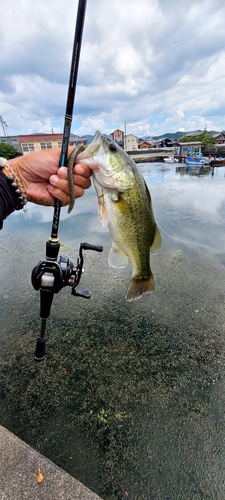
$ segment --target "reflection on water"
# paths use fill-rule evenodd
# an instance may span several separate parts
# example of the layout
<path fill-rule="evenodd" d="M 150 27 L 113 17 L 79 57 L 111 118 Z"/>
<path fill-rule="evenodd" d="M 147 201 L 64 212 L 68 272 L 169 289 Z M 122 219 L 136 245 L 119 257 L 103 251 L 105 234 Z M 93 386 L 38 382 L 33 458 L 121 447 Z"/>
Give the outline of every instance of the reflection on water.
<path fill-rule="evenodd" d="M 33 362 L 35 339 L 39 331 L 39 295 L 30 285 L 31 270 L 40 259 L 44 258 L 45 242 L 50 236 L 52 209 L 30 206 L 27 214 L 17 213 L 8 218 L 1 233 L 0 248 L 2 265 L 0 294 L 1 302 L 1 380 L 0 384 L 1 423 L 102 496 L 106 500 L 116 499 L 193 500 L 208 499 L 223 500 L 225 484 L 224 463 L 225 400 L 224 383 L 225 353 L 224 349 L 225 249 L 225 167 L 210 169 L 191 175 L 178 166 L 162 164 L 144 164 L 139 166 L 151 191 L 156 219 L 163 230 L 163 249 L 150 258 L 156 285 L 155 292 L 134 303 L 127 303 L 124 298 L 131 271 L 130 267 L 124 270 L 116 270 L 108 267 L 107 256 L 111 243 L 107 230 L 98 222 L 96 197 L 92 187 L 82 199 L 77 200 L 74 212 L 68 217 L 66 209 L 62 210 L 59 235 L 64 246 L 62 251 L 75 262 L 80 241 L 104 245 L 104 254 L 86 254 L 81 287 L 88 287 L 93 291 L 91 301 L 71 297 L 69 288 L 55 295 L 47 328 L 48 336 L 46 360 L 38 365 Z"/>
<path fill-rule="evenodd" d="M 190 171 L 184 165 L 176 166 L 163 163 L 138 164 L 138 166 L 150 189 L 153 200 L 156 219 L 159 224 L 171 237 L 204 245 L 219 250 L 224 250 L 224 224 L 225 202 L 225 167 L 214 167 L 200 168 L 194 177 L 190 176 Z M 60 238 L 63 242 L 73 246 L 80 239 L 89 237 L 91 243 L 96 242 L 96 238 L 110 241 L 107 229 L 102 227 L 97 218 L 97 199 L 92 186 L 81 199 L 76 200 L 76 207 L 73 213 L 68 216 L 66 207 L 61 210 L 60 225 Z M 18 234 L 32 241 L 43 239 L 44 243 L 49 236 L 53 212 L 52 208 L 36 206 L 29 203 L 27 213 L 16 212 L 6 220 L 1 235 L 8 234 Z M 193 173 L 196 169 L 192 167 Z"/>

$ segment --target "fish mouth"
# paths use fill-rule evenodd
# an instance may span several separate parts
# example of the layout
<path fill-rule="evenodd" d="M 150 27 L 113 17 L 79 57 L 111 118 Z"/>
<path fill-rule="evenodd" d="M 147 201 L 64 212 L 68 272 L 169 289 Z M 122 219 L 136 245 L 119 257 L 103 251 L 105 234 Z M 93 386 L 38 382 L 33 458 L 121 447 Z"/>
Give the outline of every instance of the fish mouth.
<path fill-rule="evenodd" d="M 102 143 L 102 136 L 100 132 L 98 131 L 96 131 L 95 135 L 92 141 L 83 152 L 80 153 L 77 157 L 77 162 L 80 162 L 85 164 L 85 160 L 94 161 L 94 157 L 98 154 L 100 147 Z M 86 163 L 86 164 L 90 165 L 87 163 Z"/>
<path fill-rule="evenodd" d="M 96 131 L 94 138 L 92 142 L 101 142 L 102 136 L 100 132 L 98 131 Z"/>

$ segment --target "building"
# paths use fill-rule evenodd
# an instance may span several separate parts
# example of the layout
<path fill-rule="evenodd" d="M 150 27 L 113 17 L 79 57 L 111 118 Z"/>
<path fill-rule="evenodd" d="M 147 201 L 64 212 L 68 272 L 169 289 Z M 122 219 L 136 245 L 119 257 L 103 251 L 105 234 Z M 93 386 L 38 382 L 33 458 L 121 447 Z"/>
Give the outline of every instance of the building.
<path fill-rule="evenodd" d="M 8 136 L 0 136 L 0 142 L 6 143 L 14 147 L 19 153 L 23 153 L 22 152 L 21 146 L 18 139 L 18 136 L 10 136 L 6 135 Z"/>
<path fill-rule="evenodd" d="M 194 137 L 199 135 L 203 133 L 205 131 L 203 131 L 199 129 L 198 130 L 186 132 L 181 138 L 180 140 L 183 141 L 181 140 L 185 137 Z"/>
<path fill-rule="evenodd" d="M 156 140 L 152 140 L 152 147 L 159 148 L 172 148 L 177 147 L 178 143 L 178 140 L 176 139 L 171 139 L 167 137 L 164 137 Z"/>
<path fill-rule="evenodd" d="M 141 149 L 149 149 L 151 147 L 149 143 L 146 141 L 142 139 L 139 139 L 138 142 L 138 148 Z"/>
<path fill-rule="evenodd" d="M 81 136 L 76 135 L 71 133 L 70 135 L 70 139 L 69 143 L 70 147 L 72 145 L 78 146 L 76 145 L 83 144 L 87 144 L 88 142 L 87 137 L 85 136 L 79 137 Z"/>
<path fill-rule="evenodd" d="M 124 140 L 124 132 L 118 129 L 115 130 L 115 131 L 110 134 L 111 139 L 115 141 L 116 142 L 120 142 Z"/>
<path fill-rule="evenodd" d="M 39 134 L 19 135 L 18 138 L 23 154 L 26 154 L 30 152 L 40 151 L 40 150 L 56 148 L 56 147 L 61 148 L 63 135 L 61 134 L 56 134 Z M 86 144 L 87 142 L 87 137 L 81 137 L 71 134 L 70 136 L 69 145 Z"/>
<path fill-rule="evenodd" d="M 225 144 L 225 133 L 221 133 L 217 134 L 213 134 L 213 136 L 216 140 L 216 144 L 218 145 Z"/>
<path fill-rule="evenodd" d="M 154 141 L 152 137 L 145 137 L 144 141 L 145 139 L 145 142 L 147 142 L 149 146 L 150 147 Z"/>
<path fill-rule="evenodd" d="M 189 141 L 191 142 L 179 142 L 178 150 L 178 154 L 182 156 L 182 157 L 186 157 L 189 155 L 195 154 L 198 155 L 201 153 L 201 147 L 202 143 L 201 141 L 197 141 L 193 142 Z"/>
<path fill-rule="evenodd" d="M 125 136 L 124 141 L 124 149 L 128 151 L 138 149 L 138 142 L 139 138 L 136 136 L 132 134 L 129 134 Z"/>

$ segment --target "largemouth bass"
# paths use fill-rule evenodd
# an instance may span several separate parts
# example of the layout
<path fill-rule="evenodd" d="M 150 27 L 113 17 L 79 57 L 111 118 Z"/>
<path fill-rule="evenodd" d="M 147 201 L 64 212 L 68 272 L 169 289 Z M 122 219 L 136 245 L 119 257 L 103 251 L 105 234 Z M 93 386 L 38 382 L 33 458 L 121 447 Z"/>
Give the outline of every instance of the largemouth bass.
<path fill-rule="evenodd" d="M 93 182 L 98 198 L 98 210 L 99 218 L 103 226 L 108 226 L 113 242 L 108 259 L 109 265 L 113 267 L 125 267 L 130 259 L 134 271 L 125 296 L 128 301 L 139 299 L 145 294 L 154 291 L 154 281 L 150 265 L 150 251 L 157 251 L 161 246 L 161 236 L 156 224 L 154 217 L 150 193 L 144 179 L 133 160 L 129 157 L 127 153 L 113 141 L 96 132 L 94 139 L 85 150 L 76 156 L 76 162 L 86 164 L 93 172 Z"/>

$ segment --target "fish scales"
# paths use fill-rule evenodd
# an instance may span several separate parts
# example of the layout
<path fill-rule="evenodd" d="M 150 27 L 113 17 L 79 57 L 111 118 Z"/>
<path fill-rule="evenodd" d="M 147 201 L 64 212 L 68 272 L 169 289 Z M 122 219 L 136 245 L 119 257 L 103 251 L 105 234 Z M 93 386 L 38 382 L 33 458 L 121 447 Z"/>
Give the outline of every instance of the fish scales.
<path fill-rule="evenodd" d="M 110 267 L 125 267 L 130 259 L 134 271 L 125 297 L 129 301 L 135 300 L 154 290 L 154 281 L 150 265 L 150 250 L 157 251 L 161 245 L 161 236 L 156 224 L 154 217 L 150 193 L 144 179 L 136 165 L 126 152 L 113 141 L 96 132 L 94 139 L 85 150 L 76 156 L 76 161 L 91 167 L 93 174 L 93 182 L 98 199 L 99 209 L 99 218 L 104 226 L 108 225 L 113 241 L 108 260 Z"/>
<path fill-rule="evenodd" d="M 145 200 L 139 187 L 140 181 L 143 181 L 136 175 L 136 184 L 132 189 L 119 194 L 118 200 L 113 203 L 110 203 L 110 193 L 109 196 L 109 203 L 106 202 L 107 209 L 110 214 L 110 218 L 109 227 L 114 243 L 118 243 L 119 247 L 123 248 L 128 256 L 131 262 L 136 268 L 136 274 L 139 276 L 148 276 L 150 272 L 149 251 L 154 235 L 153 227 L 149 223 L 151 220 L 151 213 L 150 204 L 146 206 Z M 148 197 L 149 193 L 148 190 L 146 189 L 146 194 Z M 145 182 L 144 184 L 143 188 L 146 188 Z"/>

